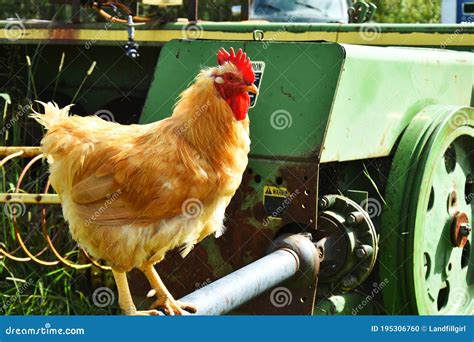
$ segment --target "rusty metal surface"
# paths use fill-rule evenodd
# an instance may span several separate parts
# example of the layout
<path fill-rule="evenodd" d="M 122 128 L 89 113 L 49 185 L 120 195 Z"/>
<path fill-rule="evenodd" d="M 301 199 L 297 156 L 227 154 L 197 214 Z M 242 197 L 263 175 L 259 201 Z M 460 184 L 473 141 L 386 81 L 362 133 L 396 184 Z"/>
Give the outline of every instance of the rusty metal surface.
<path fill-rule="evenodd" d="M 469 240 L 469 236 L 472 230 L 469 223 L 469 219 L 466 213 L 462 212 L 459 212 L 454 215 L 452 224 L 451 229 L 451 239 L 454 246 L 462 248 L 467 244 Z"/>

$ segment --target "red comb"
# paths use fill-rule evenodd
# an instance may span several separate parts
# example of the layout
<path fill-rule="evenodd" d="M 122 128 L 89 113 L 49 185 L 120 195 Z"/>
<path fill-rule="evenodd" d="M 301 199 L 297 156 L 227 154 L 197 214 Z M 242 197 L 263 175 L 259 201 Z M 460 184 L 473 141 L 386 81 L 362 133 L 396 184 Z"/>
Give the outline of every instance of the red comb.
<path fill-rule="evenodd" d="M 220 66 L 224 64 L 224 63 L 229 62 L 235 65 L 241 72 L 243 76 L 244 80 L 250 83 L 254 83 L 255 79 L 255 75 L 253 71 L 251 61 L 243 51 L 239 49 L 236 55 L 232 46 L 230 49 L 230 53 L 223 48 L 220 49 L 217 54 L 217 60 Z"/>

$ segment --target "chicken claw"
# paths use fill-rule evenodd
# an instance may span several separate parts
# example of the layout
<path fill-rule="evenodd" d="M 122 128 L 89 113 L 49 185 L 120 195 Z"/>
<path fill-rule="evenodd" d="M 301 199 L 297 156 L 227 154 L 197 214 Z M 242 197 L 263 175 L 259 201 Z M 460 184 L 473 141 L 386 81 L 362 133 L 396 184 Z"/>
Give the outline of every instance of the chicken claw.
<path fill-rule="evenodd" d="M 183 315 L 185 310 L 190 313 L 197 313 L 197 308 L 191 304 L 185 303 L 168 298 L 159 298 L 151 305 L 150 309 L 156 309 L 158 308 L 164 311 L 166 315 L 174 316 L 175 315 Z"/>
<path fill-rule="evenodd" d="M 156 296 L 157 298 L 150 308 L 154 309 L 158 308 L 162 310 L 168 315 L 184 315 L 184 310 L 190 313 L 196 313 L 197 309 L 192 305 L 175 300 L 171 294 L 166 288 L 154 267 L 153 264 L 146 264 L 142 269 L 145 275 L 148 279 L 153 289 L 148 293 L 147 297 Z"/>
<path fill-rule="evenodd" d="M 126 315 L 133 316 L 155 316 L 159 315 L 159 314 L 158 310 L 144 310 L 136 311 L 136 310 L 133 312 L 125 313 Z"/>

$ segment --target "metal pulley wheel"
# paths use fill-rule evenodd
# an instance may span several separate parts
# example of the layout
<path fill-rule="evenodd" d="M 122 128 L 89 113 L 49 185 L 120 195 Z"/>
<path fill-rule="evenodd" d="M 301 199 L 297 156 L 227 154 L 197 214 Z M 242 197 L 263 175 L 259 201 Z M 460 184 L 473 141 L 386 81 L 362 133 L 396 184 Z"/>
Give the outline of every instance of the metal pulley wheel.
<path fill-rule="evenodd" d="M 383 293 L 385 307 L 388 314 L 418 314 L 422 315 L 441 314 L 453 314 L 468 315 L 474 313 L 474 258 L 472 250 L 473 242 L 471 228 L 473 222 L 474 194 L 473 184 L 474 168 L 474 109 L 449 106 L 432 106 L 425 109 L 414 118 L 403 135 L 395 154 L 388 181 L 386 193 L 387 206 L 382 217 L 380 265 L 380 278 L 386 282 Z"/>

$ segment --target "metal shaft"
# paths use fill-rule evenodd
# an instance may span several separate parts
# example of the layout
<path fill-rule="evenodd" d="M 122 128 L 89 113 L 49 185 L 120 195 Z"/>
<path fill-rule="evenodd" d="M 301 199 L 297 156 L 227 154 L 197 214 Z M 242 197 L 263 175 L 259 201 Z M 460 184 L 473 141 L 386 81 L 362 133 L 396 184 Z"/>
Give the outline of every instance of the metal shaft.
<path fill-rule="evenodd" d="M 299 271 L 319 272 L 319 260 L 316 249 L 310 240 L 300 235 L 294 235 L 275 241 L 275 247 L 280 248 L 260 259 L 180 299 L 181 301 L 195 305 L 197 309 L 197 315 L 219 315 L 227 313 L 235 309 L 266 291 L 292 277 Z"/>
<path fill-rule="evenodd" d="M 238 307 L 258 295 L 293 276 L 298 270 L 299 261 L 295 253 L 289 250 L 282 249 L 274 252 L 210 284 L 189 294 L 180 300 L 194 305 L 198 308 L 197 315 L 220 315 L 228 312 Z"/>

